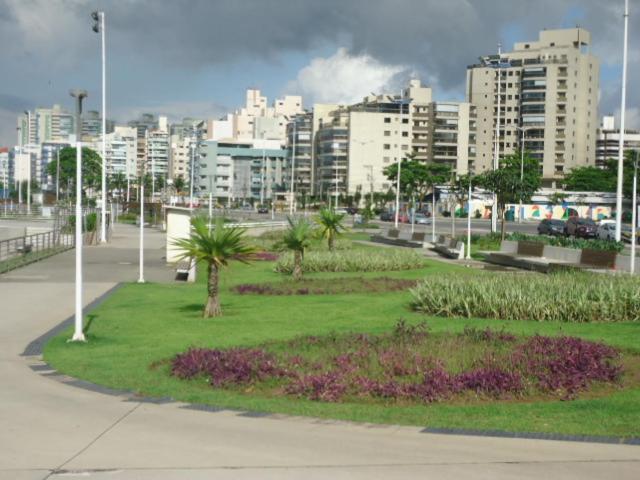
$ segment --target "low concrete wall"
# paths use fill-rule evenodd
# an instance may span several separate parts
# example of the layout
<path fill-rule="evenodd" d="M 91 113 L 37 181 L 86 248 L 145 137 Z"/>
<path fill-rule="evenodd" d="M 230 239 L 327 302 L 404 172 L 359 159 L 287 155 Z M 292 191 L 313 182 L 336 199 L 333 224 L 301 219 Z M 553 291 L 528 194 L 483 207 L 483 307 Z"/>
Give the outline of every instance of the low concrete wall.
<path fill-rule="evenodd" d="M 619 271 L 630 272 L 631 268 L 631 256 L 618 254 L 616 257 L 615 270 Z M 635 267 L 634 275 L 640 275 L 640 257 L 636 256 Z"/>
<path fill-rule="evenodd" d="M 505 240 L 501 242 L 500 252 L 503 253 L 513 253 L 513 254 L 517 253 L 518 242 L 516 241 L 511 241 Z"/>
<path fill-rule="evenodd" d="M 580 263 L 581 253 L 581 249 L 575 249 L 555 246 L 545 245 L 543 252 L 543 256 L 548 259 L 574 263 Z"/>

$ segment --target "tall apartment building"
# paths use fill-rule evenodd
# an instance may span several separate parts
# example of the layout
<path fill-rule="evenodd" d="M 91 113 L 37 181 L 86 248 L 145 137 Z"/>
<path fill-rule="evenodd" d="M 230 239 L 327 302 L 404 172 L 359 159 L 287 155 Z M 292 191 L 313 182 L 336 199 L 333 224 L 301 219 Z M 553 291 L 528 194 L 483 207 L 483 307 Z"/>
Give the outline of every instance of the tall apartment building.
<path fill-rule="evenodd" d="M 597 131 L 597 142 L 596 165 L 600 167 L 604 167 L 606 161 L 610 159 L 617 160 L 619 153 L 620 129 L 615 127 L 615 120 L 613 116 L 604 116 L 600 126 Z M 627 130 L 626 128 L 624 138 L 623 151 L 626 152 L 630 150 L 640 150 L 640 130 Z"/>
<path fill-rule="evenodd" d="M 303 113 L 302 100 L 301 96 L 287 96 L 274 100 L 272 107 L 268 107 L 268 99 L 257 89 L 248 89 L 246 93 L 245 106 L 219 120 L 208 120 L 208 139 L 218 141 L 247 141 L 260 138 L 277 139 L 285 144 L 287 118 Z"/>
<path fill-rule="evenodd" d="M 4 198 L 8 196 L 9 191 L 11 187 L 12 181 L 10 173 L 9 152 L 9 148 L 5 147 L 0 147 L 0 189 L 1 193 L 0 198 Z"/>
<path fill-rule="evenodd" d="M 150 169 L 147 165 L 147 139 L 149 131 L 158 128 L 158 122 L 155 116 L 149 113 L 143 113 L 138 119 L 130 121 L 126 124 L 130 127 L 135 128 L 137 136 L 137 146 L 136 165 L 137 169 L 136 176 L 141 176 L 147 173 L 151 173 Z"/>
<path fill-rule="evenodd" d="M 497 128 L 498 106 L 500 104 L 500 120 L 499 157 L 510 154 L 522 147 L 522 133 L 516 127 L 525 128 L 524 148 L 540 161 L 544 186 L 553 186 L 569 171 L 576 166 L 595 165 L 599 75 L 599 61 L 588 50 L 591 39 L 589 32 L 581 28 L 540 31 L 538 42 L 517 42 L 511 52 L 481 57 L 481 62 L 467 68 L 467 100 L 476 106 L 477 119 L 475 172 L 479 173 L 493 168 L 495 133 Z"/>
<path fill-rule="evenodd" d="M 281 148 L 279 141 L 269 140 L 259 140 L 240 142 L 220 142 L 208 140 L 201 142 L 200 146 L 198 179 L 197 177 L 198 192 L 200 196 L 205 196 L 212 191 L 214 199 L 225 204 L 231 204 L 231 202 L 252 203 L 275 198 L 276 192 L 285 190 L 285 186 L 287 171 L 287 151 Z"/>
<path fill-rule="evenodd" d="M 151 174 L 155 179 L 159 176 L 168 178 L 169 172 L 169 134 L 167 118 L 161 116 L 158 120 L 158 128 L 147 132 L 146 142 L 147 158 L 146 172 Z"/>
<path fill-rule="evenodd" d="M 288 164 L 292 166 L 294 174 L 293 179 L 295 191 L 302 195 L 314 195 L 314 190 L 315 168 L 313 160 L 313 113 L 309 112 L 296 115 L 287 123 L 287 138 L 286 147 L 289 159 Z M 291 181 L 291 172 L 289 172 L 289 177 L 286 182 L 290 187 Z"/>
<path fill-rule="evenodd" d="M 430 106 L 429 135 L 419 140 L 428 146 L 428 152 L 427 161 L 432 162 L 449 164 L 454 172 L 459 176 L 470 172 L 475 174 L 476 138 L 476 106 L 466 102 L 433 102 Z M 423 129 L 419 126 L 421 134 Z M 414 136 L 414 147 L 416 141 Z"/>
<path fill-rule="evenodd" d="M 106 156 L 108 160 L 108 175 L 119 174 L 124 174 L 129 180 L 134 179 L 137 175 L 137 155 L 138 151 L 137 142 L 137 129 L 133 127 L 121 126 L 115 126 L 114 131 L 107 134 L 106 141 Z"/>
<path fill-rule="evenodd" d="M 17 124 L 21 138 L 19 138 L 18 143 L 23 145 L 32 144 L 39 144 L 45 142 L 68 142 L 75 138 L 75 120 L 73 114 L 64 109 L 59 105 L 53 105 L 53 108 L 36 108 L 35 110 L 23 113 L 18 118 Z"/>
<path fill-rule="evenodd" d="M 64 148 L 71 146 L 71 143 L 59 142 L 43 142 L 40 146 L 40 150 L 37 155 L 38 160 L 32 173 L 33 177 L 40 185 L 43 190 L 54 191 L 56 186 L 55 183 L 55 176 L 49 175 L 48 170 L 49 164 L 58 160 L 59 152 Z"/>
<path fill-rule="evenodd" d="M 353 195 L 358 189 L 363 193 L 390 189 L 392 185 L 383 173 L 384 168 L 413 153 L 416 159 L 423 161 L 432 161 L 433 151 L 431 144 L 433 134 L 431 124 L 433 102 L 431 89 L 421 85 L 420 80 L 410 80 L 409 86 L 396 95 L 371 95 L 364 98 L 362 102 L 348 106 L 314 108 L 313 135 L 315 174 L 315 194 L 320 196 Z"/>

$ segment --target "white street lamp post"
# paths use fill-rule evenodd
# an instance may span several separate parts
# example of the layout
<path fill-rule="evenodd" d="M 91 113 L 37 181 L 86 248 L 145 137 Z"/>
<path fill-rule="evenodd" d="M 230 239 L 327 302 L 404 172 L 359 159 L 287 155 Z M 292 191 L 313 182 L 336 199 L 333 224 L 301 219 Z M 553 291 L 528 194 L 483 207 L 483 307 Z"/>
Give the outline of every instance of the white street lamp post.
<path fill-rule="evenodd" d="M 19 143 L 20 167 L 20 175 L 14 175 L 14 181 L 17 177 L 18 197 L 18 213 L 20 210 L 20 206 L 22 203 L 22 173 L 23 165 L 22 167 L 23 155 L 23 133 L 21 127 L 17 127 L 19 137 L 18 139 Z M 17 161 L 16 164 L 17 167 Z"/>
<path fill-rule="evenodd" d="M 618 243 L 621 239 L 622 207 L 623 193 L 623 173 L 624 151 L 625 121 L 626 99 L 627 60 L 628 56 L 628 27 L 629 7 L 628 0 L 625 0 L 624 21 L 623 65 L 622 74 L 621 97 L 620 122 L 619 149 L 618 154 L 617 188 L 616 195 L 616 221 L 615 238 Z"/>
<path fill-rule="evenodd" d="M 294 117 L 293 124 L 293 141 L 292 152 L 291 173 L 290 196 L 290 203 L 289 214 L 293 216 L 294 208 L 294 181 L 295 163 L 296 147 L 297 127 L 297 123 Z"/>
<path fill-rule="evenodd" d="M 145 283 L 144 276 L 144 174 L 141 179 L 140 186 L 140 217 L 139 252 L 139 276 L 138 283 Z"/>
<path fill-rule="evenodd" d="M 524 155 L 525 147 L 525 134 L 528 127 L 517 127 L 516 125 L 515 129 L 521 131 L 522 135 L 521 138 L 521 143 L 520 147 L 521 151 L 521 161 L 520 176 L 521 188 L 522 190 L 523 176 Z M 523 210 L 522 193 L 521 191 L 520 195 L 519 206 L 518 223 L 522 223 Z"/>
<path fill-rule="evenodd" d="M 493 169 L 496 170 L 499 168 L 499 147 L 501 123 L 501 67 L 500 69 L 501 61 L 501 45 L 499 42 L 498 47 L 498 67 L 497 72 L 498 76 L 497 99 L 497 117 L 495 135 L 494 158 Z M 497 231 L 497 196 L 495 192 L 493 194 L 493 199 L 491 219 L 491 232 L 494 233 Z"/>
<path fill-rule="evenodd" d="M 467 245 L 466 258 L 467 260 L 471 259 L 470 253 L 471 249 L 471 201 L 472 187 L 471 174 L 469 170 L 468 175 L 468 200 L 467 211 L 468 209 L 467 216 Z"/>
<path fill-rule="evenodd" d="M 397 172 L 396 192 L 395 213 L 394 225 L 397 230 L 398 227 L 399 216 L 400 200 L 400 188 L 401 168 L 401 164 L 402 158 L 400 141 L 399 140 L 398 147 Z M 401 93 L 399 103 L 399 117 L 400 125 L 402 125 L 402 91 Z"/>
<path fill-rule="evenodd" d="M 76 99 L 76 198 L 75 221 L 75 324 L 74 333 L 71 341 L 85 341 L 83 330 L 82 294 L 83 288 L 82 253 L 83 249 L 82 232 L 82 155 L 81 133 L 82 129 L 81 119 L 83 98 L 87 97 L 87 92 L 83 90 L 73 90 L 69 93 Z"/>
<path fill-rule="evenodd" d="M 190 208 L 193 208 L 193 204 L 194 198 L 193 199 L 194 191 L 194 177 L 195 155 L 196 143 L 197 139 L 197 135 L 195 131 L 195 126 L 193 133 L 194 140 L 192 143 L 191 159 L 190 174 Z"/>
<path fill-rule="evenodd" d="M 431 214 L 432 232 L 432 242 L 434 242 L 435 244 L 436 238 L 436 226 L 435 222 L 436 220 L 436 189 L 435 185 L 433 185 L 432 192 L 432 210 Z"/>
<path fill-rule="evenodd" d="M 106 181 L 106 166 L 107 162 L 106 155 L 106 55 L 105 32 L 105 13 L 102 11 L 92 13 L 92 19 L 96 22 L 93 27 L 93 31 L 101 34 L 101 56 L 102 78 L 102 157 L 101 180 L 101 194 L 102 198 L 101 213 L 101 243 L 107 242 L 106 229 L 106 204 L 107 200 Z"/>
<path fill-rule="evenodd" d="M 56 169 L 56 204 L 58 203 L 59 199 L 59 186 L 60 166 L 60 149 L 59 145 L 56 149 L 57 160 Z"/>
<path fill-rule="evenodd" d="M 29 146 L 31 143 L 31 111 L 25 111 L 25 114 L 27 114 L 28 124 L 27 149 L 28 160 L 27 163 L 27 210 L 27 214 L 31 214 L 31 152 Z"/>
<path fill-rule="evenodd" d="M 636 246 L 637 212 L 637 170 L 638 154 L 638 150 L 635 151 L 634 168 L 633 186 L 632 199 L 632 221 L 631 244 L 631 254 L 630 273 L 633 275 L 635 272 Z"/>

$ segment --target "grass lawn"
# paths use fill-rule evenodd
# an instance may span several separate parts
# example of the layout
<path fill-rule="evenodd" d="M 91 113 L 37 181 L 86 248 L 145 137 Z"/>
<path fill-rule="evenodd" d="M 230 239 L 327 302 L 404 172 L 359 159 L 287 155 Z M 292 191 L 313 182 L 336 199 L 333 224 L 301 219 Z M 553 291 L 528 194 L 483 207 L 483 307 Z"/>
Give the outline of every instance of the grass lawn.
<path fill-rule="evenodd" d="M 401 317 L 412 324 L 426 320 L 432 332 L 460 332 L 467 325 L 483 328 L 487 326 L 519 334 L 572 335 L 605 342 L 629 351 L 640 352 L 640 323 L 590 324 L 544 323 L 482 319 L 448 319 L 423 316 L 408 309 L 410 294 L 406 292 L 363 294 L 284 296 L 240 295 L 231 292 L 230 287 L 242 283 L 257 283 L 277 280 L 283 276 L 273 272 L 273 262 L 256 262 L 251 265 L 235 264 L 221 276 L 223 318 L 203 320 L 200 315 L 206 294 L 203 275 L 196 285 L 127 284 L 92 313 L 94 317 L 86 344 L 66 343 L 70 330 L 52 339 L 45 348 L 44 359 L 61 372 L 112 388 L 126 389 L 147 395 L 230 408 L 367 422 L 415 425 L 436 428 L 458 428 L 591 435 L 640 436 L 640 387 L 621 390 L 605 397 L 565 401 L 553 400 L 529 402 L 498 401 L 469 405 L 436 404 L 405 406 L 386 404 L 326 403 L 287 397 L 272 397 L 214 389 L 202 381 L 184 381 L 169 376 L 166 361 L 191 346 L 224 348 L 234 346 L 254 346 L 271 341 L 285 341 L 298 336 L 354 332 L 382 333 L 390 331 Z M 435 261 L 428 261 L 424 269 L 397 272 L 345 273 L 322 273 L 307 276 L 313 278 L 384 276 L 411 279 L 448 275 L 477 275 L 481 272 Z"/>

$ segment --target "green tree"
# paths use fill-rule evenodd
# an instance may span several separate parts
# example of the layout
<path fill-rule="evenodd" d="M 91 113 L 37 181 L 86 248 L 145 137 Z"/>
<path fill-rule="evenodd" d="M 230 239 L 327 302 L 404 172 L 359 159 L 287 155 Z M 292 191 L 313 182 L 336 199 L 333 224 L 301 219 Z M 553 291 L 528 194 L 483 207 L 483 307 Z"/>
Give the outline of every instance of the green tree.
<path fill-rule="evenodd" d="M 311 225 L 306 219 L 302 218 L 296 220 L 288 217 L 289 226 L 282 240 L 283 246 L 294 253 L 294 260 L 293 278 L 298 281 L 303 275 L 302 265 L 305 251 L 309 246 L 313 235 L 313 230 Z"/>
<path fill-rule="evenodd" d="M 87 188 L 95 188 L 101 184 L 101 178 L 102 160 L 99 154 L 93 150 L 87 147 L 82 147 L 82 165 L 83 191 Z M 76 148 L 72 147 L 66 147 L 60 150 L 59 159 L 60 157 L 60 177 L 59 182 L 61 186 L 68 185 L 70 186 L 75 185 L 76 173 Z M 57 172 L 57 164 L 58 160 L 54 159 L 47 165 L 47 173 L 55 179 Z"/>
<path fill-rule="evenodd" d="M 616 190 L 616 172 L 608 168 L 603 169 L 595 166 L 584 166 L 582 167 L 577 167 L 568 172 L 563 181 L 564 189 L 571 191 L 592 191 L 611 192 Z"/>
<path fill-rule="evenodd" d="M 521 155 L 518 151 L 507 156 L 501 161 L 499 169 L 487 171 L 475 178 L 479 185 L 496 194 L 498 207 L 501 220 L 501 239 L 504 240 L 505 234 L 505 209 L 507 203 L 515 203 L 521 200 L 525 202 L 529 201 L 534 193 L 538 190 L 541 184 L 541 177 L 538 160 L 526 154 L 524 156 L 522 181 L 521 177 Z"/>
<path fill-rule="evenodd" d="M 460 205 L 461 211 L 464 210 L 464 205 L 466 201 L 468 201 L 469 184 L 471 183 L 472 190 L 474 186 L 474 181 L 468 174 L 457 176 L 453 174 L 450 184 L 450 193 L 452 200 L 451 217 L 452 225 L 451 224 L 452 231 L 452 236 L 455 236 L 455 211 L 457 206 Z"/>
<path fill-rule="evenodd" d="M 315 219 L 320 228 L 320 235 L 328 240 L 328 247 L 331 252 L 334 248 L 335 240 L 342 232 L 346 230 L 342 222 L 345 216 L 345 214 L 336 213 L 332 208 L 322 208 Z"/>
<path fill-rule="evenodd" d="M 185 181 L 183 177 L 179 176 L 178 177 L 174 179 L 174 186 L 178 195 L 180 195 L 184 189 L 185 187 Z"/>
<path fill-rule="evenodd" d="M 127 180 L 125 174 L 121 172 L 117 172 L 110 175 L 108 185 L 113 197 L 113 191 L 116 189 L 121 197 L 127 186 Z"/>
<path fill-rule="evenodd" d="M 222 315 L 219 297 L 219 280 L 220 270 L 226 266 L 232 260 L 237 260 L 247 264 L 255 250 L 247 244 L 245 240 L 246 229 L 232 227 L 225 228 L 223 218 L 217 218 L 214 228 L 210 230 L 207 220 L 203 217 L 195 217 L 190 221 L 193 229 L 189 238 L 176 240 L 171 243 L 182 251 L 179 258 L 205 262 L 207 266 L 207 286 L 208 298 L 203 313 L 204 318 L 214 317 Z"/>

